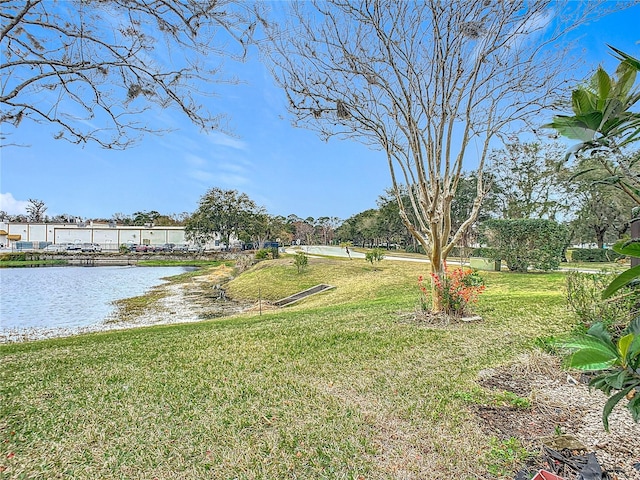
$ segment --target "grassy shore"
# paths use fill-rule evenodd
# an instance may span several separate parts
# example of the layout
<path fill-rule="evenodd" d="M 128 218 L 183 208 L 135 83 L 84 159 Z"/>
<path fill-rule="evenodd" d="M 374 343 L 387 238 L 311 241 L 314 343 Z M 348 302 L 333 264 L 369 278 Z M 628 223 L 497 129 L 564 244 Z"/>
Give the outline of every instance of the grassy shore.
<path fill-rule="evenodd" d="M 67 265 L 68 261 L 64 259 L 59 259 L 55 260 L 18 260 L 0 261 L 0 268 L 8 268 L 29 267 L 52 266 L 60 266 Z"/>
<path fill-rule="evenodd" d="M 475 381 L 480 370 L 508 362 L 533 347 L 537 337 L 562 334 L 571 328 L 572 320 L 565 307 L 562 274 L 515 274 L 490 272 L 483 274 L 489 286 L 476 309 L 484 321 L 435 328 L 415 321 L 411 315 L 418 302 L 417 276 L 428 273 L 424 264 L 384 261 L 375 270 L 363 260 L 310 259 L 309 269 L 300 275 L 288 258 L 260 263 L 231 282 L 226 290 L 230 297 L 275 300 L 322 282 L 338 288 L 309 298 L 292 307 L 191 324 L 144 328 L 1 346 L 0 465 L 1 478 L 157 479 L 366 479 L 425 478 L 442 479 L 513 478 L 512 471 L 527 452 L 484 435 L 470 407 L 493 400 Z"/>

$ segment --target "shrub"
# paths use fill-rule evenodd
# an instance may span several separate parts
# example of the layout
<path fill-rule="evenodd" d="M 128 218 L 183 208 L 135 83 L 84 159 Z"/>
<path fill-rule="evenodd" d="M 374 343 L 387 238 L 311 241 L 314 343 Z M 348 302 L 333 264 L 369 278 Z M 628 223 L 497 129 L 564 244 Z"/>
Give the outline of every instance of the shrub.
<path fill-rule="evenodd" d="M 444 313 L 451 316 L 460 317 L 469 314 L 469 305 L 477 302 L 479 295 L 486 289 L 484 280 L 477 271 L 469 269 L 455 269 L 446 271 L 442 276 L 435 273 L 431 273 L 432 285 L 436 294 L 439 298 Z M 423 311 L 428 311 L 428 298 L 429 292 L 426 286 L 423 284 L 424 278 L 420 275 L 418 282 L 421 293 L 421 307 Z"/>
<path fill-rule="evenodd" d="M 628 400 L 627 406 L 635 422 L 640 421 L 640 318 L 635 318 L 621 334 L 614 339 L 601 322 L 595 323 L 586 333 L 560 343 L 560 346 L 573 352 L 568 361 L 569 367 L 598 373 L 589 382 L 589 386 L 600 390 L 610 396 L 603 408 L 602 420 L 606 431 L 609 427 L 608 418 L 614 407 L 625 398 Z M 640 277 L 640 265 L 636 265 L 616 276 L 609 284 L 602 294 L 602 299 L 608 299 L 627 287 L 637 292 L 639 288 L 638 281 Z M 640 258 L 640 240 L 634 239 L 616 244 L 613 248 L 618 254 Z"/>
<path fill-rule="evenodd" d="M 383 258 L 384 260 L 384 254 L 382 249 L 378 248 L 374 248 L 373 250 L 368 251 L 365 255 L 366 260 L 370 262 L 373 265 L 378 262 L 380 262 Z"/>
<path fill-rule="evenodd" d="M 415 246 L 411 245 L 407 245 L 405 249 L 405 252 L 410 253 L 414 253 L 425 254 L 424 248 L 420 245 L 419 244 Z"/>
<path fill-rule="evenodd" d="M 299 274 L 307 268 L 308 264 L 308 258 L 305 254 L 301 252 L 297 252 L 295 257 L 294 260 L 294 264 L 297 268 L 297 270 Z"/>
<path fill-rule="evenodd" d="M 493 249 L 493 254 L 490 258 L 504 261 L 511 271 L 526 272 L 530 266 L 543 271 L 557 269 L 561 261 L 567 238 L 566 228 L 554 221 L 541 219 L 523 219 L 503 220 L 493 219 L 484 222 L 481 227 L 483 240 Z"/>
<path fill-rule="evenodd" d="M 567 259 L 572 262 L 613 262 L 625 256 L 610 249 L 593 249 L 573 248 L 567 250 Z"/>
<path fill-rule="evenodd" d="M 255 259 L 259 260 L 270 259 L 274 259 L 279 258 L 279 249 L 276 247 L 271 247 L 267 248 L 264 248 L 257 251 L 256 251 L 255 255 Z"/>
<path fill-rule="evenodd" d="M 635 315 L 640 301 L 640 292 L 629 288 L 621 295 L 606 301 L 602 299 L 602 293 L 613 277 L 605 272 L 597 273 L 568 272 L 566 279 L 567 300 L 570 308 L 578 317 L 584 327 L 588 328 L 598 322 L 602 322 L 609 330 L 618 331 L 626 326 Z"/>
<path fill-rule="evenodd" d="M 270 252 L 270 250 L 268 249 L 261 249 L 257 251 L 256 250 L 255 257 L 258 260 L 263 260 L 269 258 Z"/>

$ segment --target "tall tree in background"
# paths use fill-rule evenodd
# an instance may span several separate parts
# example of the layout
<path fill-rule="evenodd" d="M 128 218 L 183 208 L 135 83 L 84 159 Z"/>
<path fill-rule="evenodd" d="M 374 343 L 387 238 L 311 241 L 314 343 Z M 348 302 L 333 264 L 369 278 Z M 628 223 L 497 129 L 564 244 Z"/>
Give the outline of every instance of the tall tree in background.
<path fill-rule="evenodd" d="M 567 212 L 570 206 L 568 202 L 568 174 L 559 168 L 565 155 L 565 147 L 557 143 L 543 144 L 536 142 L 510 142 L 503 149 L 491 151 L 488 171 L 492 174 L 496 195 L 498 214 L 502 219 L 535 218 L 544 218 L 554 220 L 561 214 Z"/>
<path fill-rule="evenodd" d="M 320 232 L 323 244 L 324 245 L 328 245 L 332 242 L 334 235 L 335 229 L 340 225 L 341 221 L 339 218 L 334 216 L 332 217 L 322 216 L 324 217 L 319 217 L 316 221 L 316 225 Z"/>
<path fill-rule="evenodd" d="M 240 193 L 235 190 L 223 190 L 219 188 L 212 188 L 201 197 L 199 207 L 187 221 L 185 227 L 185 237 L 200 245 L 212 240 L 219 234 L 226 247 L 230 248 L 232 235 L 239 236 L 250 229 L 253 215 L 257 212 L 257 205 L 244 193 Z"/>
<path fill-rule="evenodd" d="M 106 148 L 124 148 L 143 133 L 166 129 L 160 123 L 155 127 L 137 116 L 146 109 L 174 107 L 202 129 L 221 129 L 223 116 L 209 113 L 199 101 L 202 94 L 211 95 L 211 83 L 224 80 L 219 73 L 221 57 L 241 58 L 254 28 L 251 18 L 257 18 L 245 2 L 233 0 L 180 1 L 176 0 L 107 0 L 97 1 L 75 0 L 3 0 L 0 12 L 0 77 L 0 121 L 5 136 L 9 125 L 17 127 L 24 121 L 32 121 L 55 124 L 60 129 L 55 138 L 64 138 L 75 143 L 96 142 Z"/>
<path fill-rule="evenodd" d="M 458 241 L 460 257 L 467 258 L 469 254 L 469 247 L 476 243 L 477 237 L 477 232 L 475 226 L 483 221 L 488 219 L 498 211 L 498 194 L 499 194 L 493 173 L 490 171 L 484 173 L 486 193 L 483 199 L 482 205 L 476 219 L 476 223 L 467 228 Z M 474 206 L 477 188 L 477 178 L 474 173 L 463 173 L 460 179 L 454 200 L 451 207 L 451 218 L 453 231 L 457 231 L 460 227 L 469 217 Z"/>
<path fill-rule="evenodd" d="M 285 92 L 297 125 L 316 130 L 325 138 L 335 136 L 357 140 L 385 152 L 401 216 L 408 229 L 429 254 L 433 273 L 442 274 L 446 257 L 478 215 L 486 189 L 483 176 L 485 161 L 493 139 L 524 125 L 558 97 L 572 65 L 562 48 L 555 44 L 569 29 L 618 5 L 601 1 L 579 2 L 548 0 L 519 1 L 469 0 L 400 2 L 393 0 L 318 0 L 292 3 L 288 24 L 271 28 L 266 52 L 274 76 Z M 475 157 L 477 185 L 473 205 L 468 218 L 452 233 L 451 207 L 466 161 L 469 156 Z M 411 207 L 407 208 L 401 198 L 403 187 L 407 189 Z M 440 300 L 434 291 L 432 309 L 441 310 Z"/>
<path fill-rule="evenodd" d="M 574 229 L 574 238 L 582 243 L 596 243 L 599 248 L 603 248 L 605 242 L 615 242 L 629 230 L 631 220 L 630 213 L 635 205 L 634 200 L 625 193 L 618 182 L 611 183 L 603 180 L 606 176 L 599 160 L 593 158 L 584 160 L 573 167 L 574 174 L 571 180 L 573 188 L 573 198 L 575 202 L 575 219 L 571 222 Z"/>
<path fill-rule="evenodd" d="M 28 216 L 28 221 L 36 223 L 44 222 L 46 218 L 45 213 L 47 209 L 45 202 L 41 200 L 35 199 L 29 199 L 26 209 Z"/>
<path fill-rule="evenodd" d="M 257 245 L 257 248 L 263 248 L 266 241 L 284 241 L 283 237 L 287 235 L 285 228 L 286 219 L 281 216 L 276 216 L 268 214 L 264 209 L 260 208 L 254 214 L 250 216 L 248 226 L 246 230 L 246 234 L 253 243 Z"/>

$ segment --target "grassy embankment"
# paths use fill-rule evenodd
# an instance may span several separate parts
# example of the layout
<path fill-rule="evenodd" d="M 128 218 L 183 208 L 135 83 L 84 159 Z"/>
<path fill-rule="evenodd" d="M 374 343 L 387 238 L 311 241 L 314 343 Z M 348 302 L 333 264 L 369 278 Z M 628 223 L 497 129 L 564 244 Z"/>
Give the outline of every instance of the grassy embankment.
<path fill-rule="evenodd" d="M 260 263 L 231 282 L 226 290 L 231 297 L 275 300 L 319 283 L 334 284 L 337 288 L 283 309 L 185 325 L 153 327 L 29 343 L 1 346 L 0 464 L 3 478 L 282 479 L 492 478 L 487 470 L 512 478 L 513 442 L 504 445 L 484 435 L 470 409 L 473 403 L 492 402 L 492 396 L 476 384 L 477 371 L 509 361 L 533 346 L 536 337 L 561 334 L 571 328 L 572 320 L 565 307 L 562 274 L 526 275 L 486 272 L 488 288 L 476 310 L 485 318 L 482 322 L 433 328 L 412 321 L 409 314 L 417 304 L 417 275 L 428 273 L 424 264 L 384 261 L 375 270 L 363 260 L 310 259 L 309 269 L 298 276 L 290 258 Z"/>
<path fill-rule="evenodd" d="M 30 267 L 47 266 L 54 266 L 67 265 L 68 263 L 66 259 L 41 259 L 40 255 L 28 252 L 13 252 L 9 253 L 0 253 L 0 268 Z"/>

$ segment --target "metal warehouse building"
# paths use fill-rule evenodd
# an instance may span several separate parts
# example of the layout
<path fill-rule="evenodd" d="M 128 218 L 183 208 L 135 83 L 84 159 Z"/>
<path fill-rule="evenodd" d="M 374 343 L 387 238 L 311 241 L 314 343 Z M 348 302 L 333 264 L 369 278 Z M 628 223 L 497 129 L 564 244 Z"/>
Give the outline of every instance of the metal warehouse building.
<path fill-rule="evenodd" d="M 16 242 L 41 242 L 57 244 L 76 243 L 74 244 L 91 243 L 99 244 L 103 250 L 110 250 L 115 251 L 123 244 L 160 245 L 168 243 L 179 244 L 187 243 L 185 237 L 184 226 L 122 226 L 111 223 L 107 224 L 90 222 L 86 223 L 61 224 L 49 223 L 20 223 L 0 222 L 0 248 L 11 249 L 15 246 Z"/>

